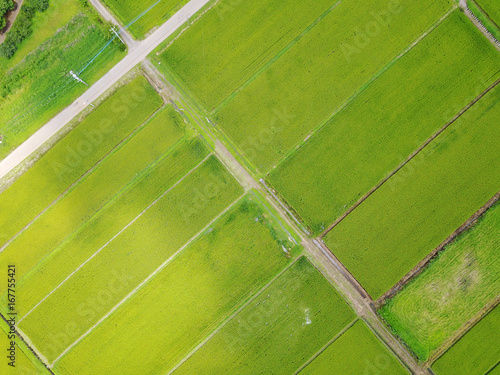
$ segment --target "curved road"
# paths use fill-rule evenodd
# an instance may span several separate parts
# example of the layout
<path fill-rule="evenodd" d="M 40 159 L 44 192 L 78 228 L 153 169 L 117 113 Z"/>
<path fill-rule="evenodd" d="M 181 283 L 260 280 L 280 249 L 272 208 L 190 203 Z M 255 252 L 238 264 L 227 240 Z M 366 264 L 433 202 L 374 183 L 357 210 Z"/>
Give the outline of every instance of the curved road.
<path fill-rule="evenodd" d="M 129 52 L 126 57 L 122 60 L 69 106 L 53 118 L 10 154 L 5 159 L 0 162 L 0 179 L 4 177 L 19 164 L 33 153 L 67 124 L 71 120 L 81 112 L 91 103 L 104 93 L 114 84 L 118 81 L 135 66 L 147 57 L 147 55 L 185 23 L 192 16 L 210 1 L 208 0 L 192 0 L 181 9 L 147 38 L 140 42 L 133 42 L 130 46 Z"/>

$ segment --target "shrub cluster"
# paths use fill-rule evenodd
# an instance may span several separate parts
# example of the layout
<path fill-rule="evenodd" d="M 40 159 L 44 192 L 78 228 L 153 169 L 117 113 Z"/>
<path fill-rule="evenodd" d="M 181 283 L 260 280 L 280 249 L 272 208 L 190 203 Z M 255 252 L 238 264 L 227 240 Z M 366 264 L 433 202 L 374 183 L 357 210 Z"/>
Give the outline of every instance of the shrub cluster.
<path fill-rule="evenodd" d="M 0 30 L 4 29 L 6 25 L 6 19 L 5 17 L 8 12 L 14 8 L 14 4 L 13 0 L 0 0 Z"/>
<path fill-rule="evenodd" d="M 25 0 L 12 28 L 8 33 L 4 42 L 0 46 L 0 57 L 11 58 L 17 50 L 20 43 L 32 33 L 32 20 L 37 12 L 44 12 L 49 6 L 48 0 Z M 8 0 L 0 0 L 0 3 L 4 1 L 10 1 Z"/>

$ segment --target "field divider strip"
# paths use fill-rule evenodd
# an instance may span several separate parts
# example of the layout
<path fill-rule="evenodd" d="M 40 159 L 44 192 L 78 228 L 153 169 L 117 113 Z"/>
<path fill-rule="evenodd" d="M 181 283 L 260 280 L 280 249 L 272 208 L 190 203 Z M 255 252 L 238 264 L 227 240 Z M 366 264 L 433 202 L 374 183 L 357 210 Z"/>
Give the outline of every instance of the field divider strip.
<path fill-rule="evenodd" d="M 210 153 L 201 161 L 173 185 L 170 187 L 149 205 L 131 221 L 94 253 L 77 268 L 71 273 L 55 288 L 20 319 L 18 324 L 28 316 L 41 304 L 49 297 L 54 293 L 63 285 L 75 274 L 96 256 L 104 249 L 115 239 L 129 227 L 132 225 L 141 217 L 152 207 L 161 199 L 186 178 L 194 171 L 204 163 L 212 154 Z"/>
<path fill-rule="evenodd" d="M 81 336 L 66 348 L 52 363 L 49 367 L 52 368 L 56 362 L 60 359 L 69 351 L 80 342 L 122 305 L 134 295 L 157 274 L 160 272 L 187 247 L 207 230 L 211 225 L 232 208 L 243 198 L 245 194 L 242 194 L 220 213 L 215 217 L 204 227 L 190 239 L 176 252 L 166 260 L 155 270 L 130 292 L 116 305 L 97 322 L 91 327 Z"/>
<path fill-rule="evenodd" d="M 257 298 L 267 289 L 281 276 L 303 257 L 302 254 L 295 259 L 287 265 L 276 275 L 268 282 L 262 287 L 258 290 L 246 301 L 241 304 L 233 313 L 226 317 L 214 331 L 207 336 L 197 345 L 182 359 L 166 374 L 169 375 L 174 372 L 200 349 L 214 336 L 219 332 L 231 321 L 244 309 L 249 305 Z"/>
<path fill-rule="evenodd" d="M 332 344 L 351 328 L 359 319 L 357 316 L 356 318 L 347 325 L 338 333 L 321 348 L 302 365 L 293 373 L 293 375 L 297 375 L 298 374 L 313 361 L 322 353 Z"/>
<path fill-rule="evenodd" d="M 437 349 L 436 349 L 425 363 L 425 365 L 430 366 L 438 359 L 443 355 L 456 343 L 464 336 L 478 323 L 495 308 L 497 307 L 500 302 L 500 295 L 497 295 L 497 297 L 487 304 L 467 322 L 463 324 L 460 328 Z"/>
<path fill-rule="evenodd" d="M 385 304 L 385 301 L 393 296 L 405 286 L 414 278 L 418 276 L 426 267 L 432 259 L 448 245 L 452 243 L 456 238 L 458 236 L 476 223 L 479 218 L 500 199 L 500 190 L 484 205 L 478 210 L 434 249 L 388 291 L 385 293 L 375 302 L 376 308 L 378 308 Z"/>
<path fill-rule="evenodd" d="M 359 96 L 374 82 L 417 45 L 426 37 L 431 33 L 459 7 L 455 5 L 449 10 L 427 30 L 419 36 L 398 55 L 391 60 L 372 76 L 356 91 L 330 115 L 315 128 L 309 132 L 303 140 L 297 143 L 277 161 L 275 165 L 269 169 L 266 173 L 270 172 L 282 164 L 302 147 L 307 143 L 307 141 L 324 127 L 335 117 L 345 109 L 352 102 Z"/>
<path fill-rule="evenodd" d="M 389 180 L 392 177 L 422 151 L 436 138 L 449 127 L 453 124 L 475 104 L 500 83 L 500 79 L 498 79 L 485 90 L 475 98 L 465 107 L 440 129 L 425 141 L 418 149 L 413 152 L 391 172 L 385 177 L 367 193 L 362 197 L 341 216 L 332 223 L 318 238 L 321 239 L 325 236 L 336 226 L 341 222 L 353 211 Z"/>
<path fill-rule="evenodd" d="M 151 114 L 144 122 L 139 125 L 126 136 L 114 147 L 100 159 L 89 169 L 70 185 L 45 208 L 38 214 L 24 227 L 18 232 L 0 248 L 0 254 L 17 238 L 33 225 L 38 219 L 80 185 L 81 182 L 91 175 L 94 171 L 100 167 L 112 156 L 122 148 L 148 124 L 157 116 L 158 112 L 164 108 L 163 104 Z M 8 185 L 5 189 L 0 192 L 3 192 L 12 185 Z M 85 120 L 83 120 L 74 127 L 81 125 L 79 124 Z"/>
<path fill-rule="evenodd" d="M 40 360 L 49 370 L 52 373 L 50 365 L 48 365 L 49 361 L 47 359 L 36 347 L 26 334 L 16 325 L 15 330 L 17 331 L 17 335 Z M 5 319 L 2 314 L 2 317 L 5 321 Z"/>

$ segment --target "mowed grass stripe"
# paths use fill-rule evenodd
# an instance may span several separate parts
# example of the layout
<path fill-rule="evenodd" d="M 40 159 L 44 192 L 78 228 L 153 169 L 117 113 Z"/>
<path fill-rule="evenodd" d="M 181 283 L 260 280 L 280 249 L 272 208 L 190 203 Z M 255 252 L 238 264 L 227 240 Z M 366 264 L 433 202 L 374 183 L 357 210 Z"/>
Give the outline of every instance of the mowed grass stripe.
<path fill-rule="evenodd" d="M 361 0 L 341 1 L 341 3 L 282 56 L 214 115 L 219 125 L 230 137 L 259 172 L 266 172 L 296 145 L 334 113 L 375 74 L 433 25 L 452 7 L 448 0 L 441 0 L 427 3 L 404 0 L 388 3 L 384 1 L 369 4 Z"/>
<path fill-rule="evenodd" d="M 262 67 L 337 1 L 331 0 L 321 0 L 310 2 L 295 0 L 263 0 L 245 1 L 221 0 L 209 11 L 161 54 L 161 60 L 168 65 L 187 86 L 191 92 L 207 110 L 211 110 L 217 106 L 230 94 L 240 86 Z M 251 32 L 242 32 L 242 30 L 251 30 Z"/>
<path fill-rule="evenodd" d="M 77 273 L 41 304 L 20 324 L 20 328 L 28 335 L 38 349 L 52 362 L 68 345 L 94 324 L 108 311 L 184 244 L 244 192 L 215 157 L 211 157 L 165 195 L 143 215 L 110 243 L 100 253 L 84 266 Z"/>
<path fill-rule="evenodd" d="M 120 375 L 159 372 L 167 372 L 200 341 L 213 330 L 236 308 L 264 285 L 289 262 L 274 234 L 277 229 L 269 226 L 265 217 L 267 213 L 254 202 L 254 198 L 248 197 L 223 216 L 206 232 L 151 280 L 148 284 L 56 364 L 54 369 L 61 374 L 91 374 L 94 370 L 87 365 L 91 360 L 103 373 Z M 144 348 L 144 352 L 132 350 L 138 347 Z M 99 347 L 94 342 L 107 343 Z"/>
<path fill-rule="evenodd" d="M 424 271 L 393 298 L 388 301 L 379 312 L 395 333 L 424 361 L 450 337 L 485 306 L 500 294 L 500 223 L 500 205 L 497 204 L 486 212 L 473 227 L 463 233 L 441 252 Z"/>
<path fill-rule="evenodd" d="M 16 264 L 18 280 L 35 267 L 46 256 L 66 238 L 88 220 L 146 168 L 152 164 L 180 139 L 184 134 L 182 119 L 172 107 L 168 106 L 136 134 L 122 147 L 107 158 L 88 176 L 54 206 L 49 209 L 3 251 L 0 256 L 0 265 Z M 0 287 L 0 293 L 5 292 L 6 288 Z"/>
<path fill-rule="evenodd" d="M 78 179 L 97 163 L 149 117 L 153 112 L 161 106 L 162 101 L 144 77 L 139 77 L 120 89 L 93 112 L 14 183 L 0 195 L 1 204 L 0 209 L 0 245 L 4 244 L 36 217 L 43 210 L 62 194 Z"/>
<path fill-rule="evenodd" d="M 345 332 L 299 373 L 300 375 L 317 374 L 338 374 L 347 375 L 370 374 L 408 374 L 408 372 L 394 356 L 377 338 L 370 330 L 362 320 L 358 320 Z"/>
<path fill-rule="evenodd" d="M 460 373 L 471 375 L 481 375 L 485 374 L 497 364 L 500 358 L 500 347 L 498 344 L 498 337 L 500 337 L 500 306 L 498 306 L 480 321 L 455 344 L 439 359 L 431 367 L 437 375 L 452 375 Z"/>
<path fill-rule="evenodd" d="M 500 136 L 500 129 L 497 125 L 500 114 L 500 87 L 498 85 L 420 152 L 418 159 L 414 158 L 327 234 L 325 238 L 328 246 L 371 295 L 375 300 L 388 290 L 482 206 L 500 189 L 500 161 L 497 156 Z"/>
<path fill-rule="evenodd" d="M 307 226 L 316 234 L 323 231 L 401 163 L 416 149 L 451 120 L 455 115 L 500 76 L 500 63 L 498 53 L 461 12 L 457 10 L 431 33 L 383 74 L 288 159 L 269 174 L 268 181 L 299 215 Z"/>
<path fill-rule="evenodd" d="M 92 218 L 73 235 L 56 249 L 31 272 L 18 282 L 18 291 L 23 294 L 23 299 L 18 301 L 18 309 L 20 316 L 24 316 L 29 311 L 46 296 L 70 274 L 133 220 L 162 194 L 206 157 L 208 153 L 207 149 L 197 140 L 183 144 L 164 159 L 125 192 L 109 204 L 105 208 Z"/>
<path fill-rule="evenodd" d="M 229 322 L 206 343 L 180 366 L 173 374 L 242 374 L 290 374 L 295 371 L 356 317 L 353 311 L 328 282 L 309 262 L 306 258 L 302 257 Z"/>

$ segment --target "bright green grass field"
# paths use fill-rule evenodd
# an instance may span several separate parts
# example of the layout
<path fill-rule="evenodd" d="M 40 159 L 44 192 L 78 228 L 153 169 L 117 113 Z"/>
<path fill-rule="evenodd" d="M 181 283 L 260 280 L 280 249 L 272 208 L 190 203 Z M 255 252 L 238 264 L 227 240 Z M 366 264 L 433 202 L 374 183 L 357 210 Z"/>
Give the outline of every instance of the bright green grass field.
<path fill-rule="evenodd" d="M 500 86 L 497 86 L 477 103 L 456 122 L 442 133 L 422 151 L 422 155 L 408 164 L 359 206 L 326 236 L 326 244 L 365 288 L 375 300 L 398 282 L 401 278 L 500 190 L 500 160 L 497 155 L 500 144 L 500 128 L 497 123 L 500 116 Z"/>
<path fill-rule="evenodd" d="M 0 345 L 4 354 L 0 366 L 2 375 L 39 375 L 41 374 L 46 375 L 51 374 L 43 365 L 33 354 L 21 340 L 16 336 L 14 340 L 8 336 L 9 330 L 8 324 L 2 319 L 0 319 Z M 11 341 L 15 341 L 15 368 L 8 365 L 11 360 L 5 357 L 10 355 Z"/>
<path fill-rule="evenodd" d="M 279 229 L 270 227 L 266 222 L 266 213 L 249 197 L 234 207 L 158 274 L 114 314 L 106 320 L 56 364 L 55 370 L 61 374 L 94 374 L 95 367 L 105 374 L 114 375 L 165 373 L 187 354 L 199 342 L 217 327 L 236 308 L 264 285 L 289 262 L 274 234 Z"/>
<path fill-rule="evenodd" d="M 24 315 L 29 311 L 58 285 L 72 272 L 112 238 L 164 192 L 204 159 L 209 152 L 198 139 L 189 142 L 184 142 L 170 154 L 149 170 L 142 174 L 137 181 L 133 182 L 129 188 L 107 205 L 61 245 L 48 256 L 34 269 L 22 279 L 18 280 L 17 291 L 23 298 L 18 300 L 17 307 L 20 314 Z M 99 304 L 95 303 L 94 308 L 100 309 Z"/>
<path fill-rule="evenodd" d="M 149 11 L 130 26 L 129 30 L 133 36 L 140 39 L 144 38 L 149 31 L 154 27 L 159 26 L 165 22 L 189 0 L 162 0 Z M 155 4 L 158 0 L 144 0 L 140 1 L 130 0 L 102 0 L 112 11 L 122 23 L 123 25 L 127 25 Z"/>
<path fill-rule="evenodd" d="M 486 14 L 494 21 L 497 26 L 500 26 L 500 3 L 496 0 L 475 0 L 481 7 Z"/>
<path fill-rule="evenodd" d="M 23 228 L 72 184 L 111 151 L 150 116 L 163 102 L 144 77 L 139 77 L 120 89 L 93 112 L 80 124 L 56 145 L 12 185 L 0 195 L 1 204 L 0 211 L 0 245 L 4 244 Z"/>
<path fill-rule="evenodd" d="M 392 299 L 380 310 L 380 314 L 393 330 L 422 360 L 426 360 L 431 353 L 486 305 L 500 294 L 500 223 L 500 205 L 496 205 L 488 211 L 476 225 L 461 235 L 450 245 L 415 279 Z"/>
<path fill-rule="evenodd" d="M 64 284 L 44 301 L 20 323 L 20 327 L 50 361 L 54 360 L 72 341 L 87 330 L 158 267 L 189 241 L 243 193 L 242 189 L 213 155 L 198 168 L 188 175 L 112 241 Z M 116 275 L 122 275 L 119 280 Z"/>
<path fill-rule="evenodd" d="M 169 106 L 164 110 L 120 148 L 110 156 L 102 161 L 96 169 L 55 205 L 50 208 L 4 250 L 0 255 L 0 265 L 17 264 L 17 279 L 21 278 L 65 239 L 100 210 L 104 205 L 161 156 L 184 135 L 182 119 L 175 111 L 173 107 Z M 0 292 L 5 292 L 5 288 L 0 286 Z M 175 121 L 168 121 L 171 117 Z M 6 305 L 2 300 L 1 304 Z"/>
<path fill-rule="evenodd" d="M 497 51 L 482 36 L 462 13 L 457 11 L 380 77 L 295 153 L 269 175 L 269 182 L 298 214 L 314 233 L 321 232 L 365 194 L 428 138 L 448 122 L 463 107 L 483 91 L 496 79 L 500 77 L 500 61 Z"/>
<path fill-rule="evenodd" d="M 398 361 L 394 356 L 376 337 L 365 324 L 362 320 L 358 320 L 344 333 L 331 344 L 317 357 L 299 373 L 305 375 L 311 374 L 318 375 L 340 374 L 344 375 L 379 374 L 389 374 L 393 375 L 402 374 L 408 374 L 408 372 Z"/>
<path fill-rule="evenodd" d="M 482 375 L 486 373 L 496 365 L 500 359 L 500 347 L 497 340 L 500 336 L 500 308 L 498 306 L 479 322 L 468 332 L 439 359 L 435 362 L 432 368 L 437 375 L 453 375 L 457 374 L 478 375 Z"/>
<path fill-rule="evenodd" d="M 426 2 L 401 0 L 395 10 L 384 1 L 379 0 L 369 3 L 363 0 L 351 0 L 342 2 L 316 26 L 215 115 L 216 121 L 260 172 L 266 172 L 280 159 L 314 129 L 324 122 L 373 76 L 437 21 L 451 6 L 448 0 Z M 379 17 L 382 12 L 384 21 Z"/>
<path fill-rule="evenodd" d="M 262 0 L 244 1 L 222 0 L 192 26 L 161 55 L 161 62 L 168 65 L 187 86 L 197 99 L 210 111 L 214 108 L 292 41 L 335 2 L 331 0 L 319 0 L 311 2 L 298 0 Z M 242 32 L 242 30 L 251 30 L 251 32 Z"/>
<path fill-rule="evenodd" d="M 48 9 L 34 18 L 33 34 L 24 42 L 11 60 L 0 58 L 0 134 L 3 138 L 0 148 L 0 159 L 3 158 L 35 132 L 39 128 L 86 90 L 87 86 L 74 81 L 69 74 L 69 70 L 78 71 L 86 65 L 109 40 L 109 33 L 96 20 L 87 8 L 82 7 L 77 0 L 62 1 L 58 0 L 50 1 Z M 113 42 L 80 76 L 89 84 L 94 83 L 125 55 Z"/>
<path fill-rule="evenodd" d="M 500 27 L 495 24 L 489 16 L 485 14 L 484 10 L 478 6 L 476 2 L 471 0 L 467 0 L 467 6 L 471 12 L 475 15 L 487 30 L 498 40 L 500 39 Z"/>
<path fill-rule="evenodd" d="M 324 346 L 350 322 L 355 319 L 355 314 L 324 277 L 310 264 L 306 258 L 302 257 L 239 313 L 232 318 L 228 323 L 176 370 L 173 374 L 291 374 L 295 371 Z"/>

